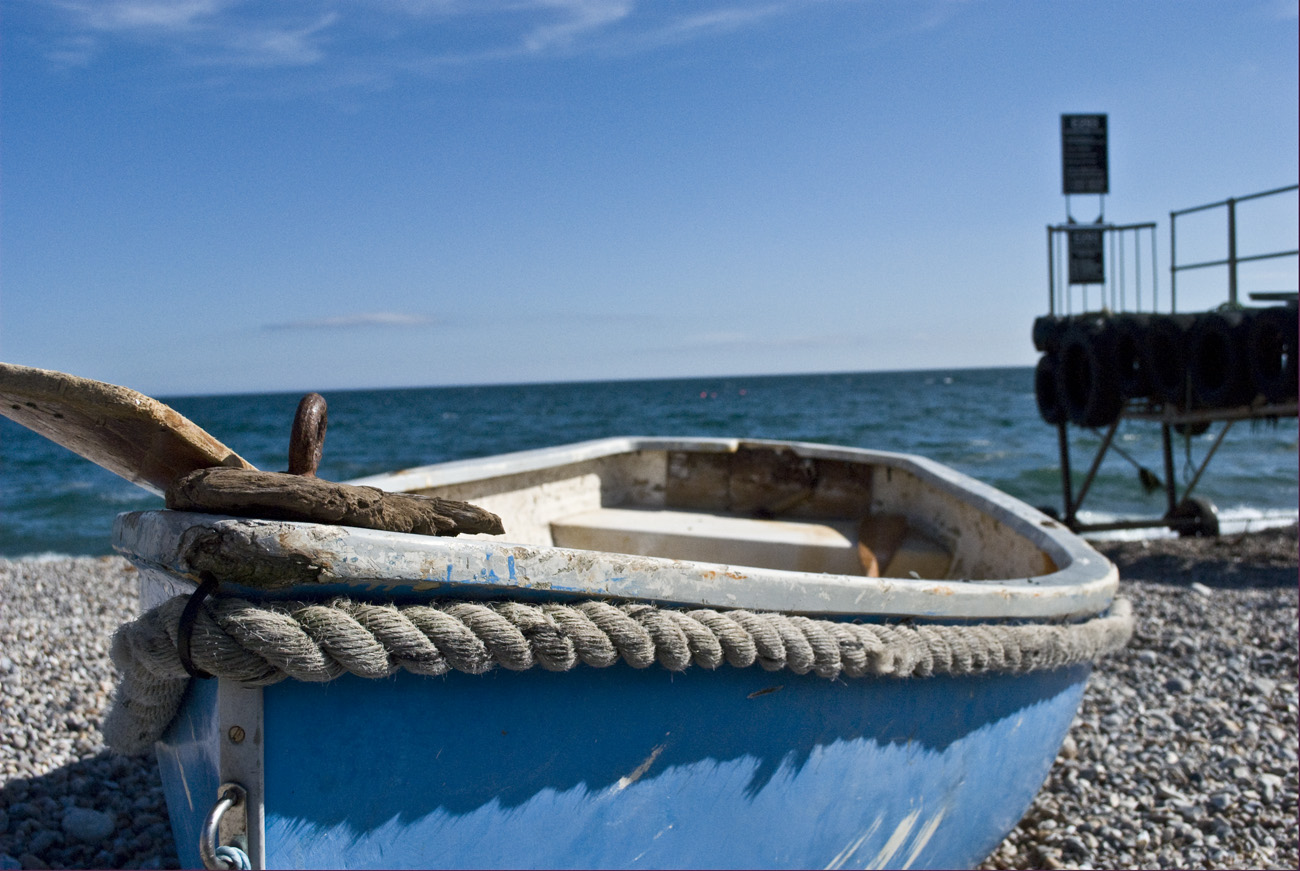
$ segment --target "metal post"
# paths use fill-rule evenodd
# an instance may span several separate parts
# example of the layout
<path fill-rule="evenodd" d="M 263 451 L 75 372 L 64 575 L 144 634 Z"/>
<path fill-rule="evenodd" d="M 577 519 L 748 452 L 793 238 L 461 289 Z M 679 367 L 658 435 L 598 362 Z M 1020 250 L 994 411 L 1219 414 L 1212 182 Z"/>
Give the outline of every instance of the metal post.
<path fill-rule="evenodd" d="M 1170 212 L 1170 232 L 1171 280 L 1170 287 L 1171 305 L 1170 314 L 1176 313 L 1176 276 L 1177 270 L 1175 248 L 1175 227 L 1177 212 Z"/>
<path fill-rule="evenodd" d="M 1063 422 L 1057 424 L 1064 504 L 1063 518 L 1067 527 L 1073 529 L 1075 525 L 1075 511 L 1072 499 L 1071 486 L 1071 475 L 1069 457 L 1069 446 L 1067 425 Z"/>
<path fill-rule="evenodd" d="M 1172 515 L 1176 507 L 1177 499 L 1173 456 L 1172 451 L 1171 429 L 1170 424 L 1162 422 L 1161 427 L 1163 455 L 1167 500 L 1167 516 Z"/>
<path fill-rule="evenodd" d="M 1110 447 L 1122 417 L 1117 417 L 1112 423 L 1105 434 L 1092 464 L 1085 478 L 1074 507 L 1081 507 L 1092 484 L 1098 472 L 1105 455 Z"/>
<path fill-rule="evenodd" d="M 1154 225 L 1151 230 L 1151 240 L 1152 268 L 1153 273 L 1152 282 L 1152 314 L 1157 313 L 1158 307 L 1158 267 L 1156 255 L 1157 251 Z"/>
<path fill-rule="evenodd" d="M 1235 307 L 1237 303 L 1237 263 L 1235 221 L 1235 199 L 1230 198 L 1226 201 L 1228 217 L 1228 282 L 1229 304 Z"/>
<path fill-rule="evenodd" d="M 1123 309 L 1125 305 L 1125 251 L 1123 229 L 1116 232 L 1119 255 L 1119 261 L 1117 265 L 1119 290 L 1120 305 L 1119 310 Z"/>
<path fill-rule="evenodd" d="M 1116 270 L 1118 261 L 1115 254 L 1116 239 L 1117 233 L 1111 233 L 1107 235 L 1110 241 L 1110 279 L 1109 283 L 1110 291 L 1110 310 L 1115 311 L 1122 309 L 1122 300 L 1117 303 L 1115 297 L 1116 289 L 1120 283 L 1116 276 Z M 1103 294 L 1103 306 L 1105 296 Z"/>
<path fill-rule="evenodd" d="M 1234 421 L 1228 420 L 1224 424 L 1214 443 L 1205 457 L 1201 465 L 1198 469 L 1193 477 L 1184 490 L 1184 501 L 1189 498 L 1191 494 L 1218 448 L 1233 425 Z"/>
<path fill-rule="evenodd" d="M 1134 230 L 1135 235 L 1134 244 L 1135 270 L 1135 310 L 1141 311 L 1142 280 L 1141 279 L 1141 250 L 1140 237 L 1141 229 Z"/>
<path fill-rule="evenodd" d="M 1047 240 L 1049 275 L 1049 316 L 1055 316 L 1056 312 L 1055 265 L 1053 253 L 1053 240 L 1054 236 L 1053 229 L 1050 225 L 1047 228 Z"/>

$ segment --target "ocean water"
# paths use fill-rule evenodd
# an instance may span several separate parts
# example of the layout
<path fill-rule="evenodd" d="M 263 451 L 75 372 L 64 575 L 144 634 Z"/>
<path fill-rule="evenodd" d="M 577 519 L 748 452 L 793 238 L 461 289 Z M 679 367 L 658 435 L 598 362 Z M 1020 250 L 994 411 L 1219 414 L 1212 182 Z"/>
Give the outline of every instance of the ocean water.
<path fill-rule="evenodd" d="M 734 377 L 327 392 L 329 423 L 320 477 L 340 481 L 402 468 L 617 435 L 718 436 L 800 440 L 919 454 L 946 464 L 1036 506 L 1062 507 L 1056 430 L 1038 417 L 1030 367 L 936 371 Z M 0 556 L 109 554 L 112 518 L 120 512 L 161 507 L 162 500 L 5 419 L 0 417 Z M 1295 522 L 1298 502 L 1297 421 L 1238 423 L 1231 429 L 1195 492 L 1216 504 L 1225 532 Z M 299 394 L 159 397 L 260 468 L 277 471 L 286 468 L 288 437 Z M 1085 503 L 1084 520 L 1160 516 L 1164 510 L 1164 492 L 1145 493 L 1135 467 L 1113 451 L 1107 457 Z M 1159 425 L 1130 421 L 1123 423 L 1116 443 L 1138 463 L 1163 476 Z M 1212 445 L 1219 426 L 1204 435 L 1174 443 L 1180 491 Z M 1071 428 L 1076 489 L 1101 440 L 1093 434 Z"/>

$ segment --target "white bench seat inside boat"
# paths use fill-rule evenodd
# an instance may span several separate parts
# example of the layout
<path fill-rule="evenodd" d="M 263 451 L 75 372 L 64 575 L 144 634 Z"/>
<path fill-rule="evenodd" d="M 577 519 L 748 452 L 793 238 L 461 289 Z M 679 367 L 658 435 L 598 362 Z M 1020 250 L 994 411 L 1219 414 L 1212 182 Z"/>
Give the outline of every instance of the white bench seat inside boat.
<path fill-rule="evenodd" d="M 796 571 L 862 575 L 855 522 L 767 520 L 726 514 L 650 509 L 603 508 L 551 521 L 553 544 L 561 547 Z"/>

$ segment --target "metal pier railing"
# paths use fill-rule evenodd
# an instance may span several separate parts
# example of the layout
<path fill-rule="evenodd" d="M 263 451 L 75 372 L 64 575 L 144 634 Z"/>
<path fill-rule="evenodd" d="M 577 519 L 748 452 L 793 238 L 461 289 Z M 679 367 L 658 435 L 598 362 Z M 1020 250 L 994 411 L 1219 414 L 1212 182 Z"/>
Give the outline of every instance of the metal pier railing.
<path fill-rule="evenodd" d="M 1234 423 L 1242 420 L 1296 417 L 1296 291 L 1250 292 L 1252 303 L 1274 303 L 1273 309 L 1244 307 L 1239 301 L 1239 264 L 1297 256 L 1296 249 L 1241 255 L 1238 251 L 1237 205 L 1297 191 L 1300 186 L 1291 185 L 1170 212 L 1170 288 L 1167 315 L 1160 313 L 1154 224 L 1068 224 L 1048 226 L 1049 315 L 1035 323 L 1034 342 L 1044 354 L 1037 371 L 1035 389 L 1043 419 L 1057 427 L 1062 482 L 1063 522 L 1080 532 L 1163 527 L 1185 534 L 1218 534 L 1215 507 L 1192 495 Z M 1165 490 L 1165 514 L 1158 518 L 1132 518 L 1103 523 L 1084 523 L 1078 516 L 1107 454 L 1117 452 L 1141 471 L 1144 487 Z M 1227 210 L 1227 256 L 1221 259 L 1178 263 L 1177 224 L 1179 217 L 1220 208 Z M 1227 301 L 1216 309 L 1196 314 L 1178 314 L 1177 279 L 1180 273 L 1211 267 L 1227 267 Z M 1160 424 L 1163 481 L 1114 443 L 1118 427 L 1125 420 Z M 1187 438 L 1204 433 L 1221 424 L 1205 456 L 1180 492 L 1176 478 L 1173 447 L 1175 433 Z M 1092 430 L 1101 442 L 1076 491 L 1071 465 L 1070 425 Z M 1269 368 L 1265 387 L 1255 371 L 1258 360 L 1250 359 L 1246 377 L 1238 372 L 1244 365 L 1238 343 L 1255 342 L 1244 353 L 1260 354 Z M 1171 362 L 1190 345 L 1204 349 L 1196 364 Z M 1212 391 L 1205 384 L 1218 376 L 1225 382 Z"/>

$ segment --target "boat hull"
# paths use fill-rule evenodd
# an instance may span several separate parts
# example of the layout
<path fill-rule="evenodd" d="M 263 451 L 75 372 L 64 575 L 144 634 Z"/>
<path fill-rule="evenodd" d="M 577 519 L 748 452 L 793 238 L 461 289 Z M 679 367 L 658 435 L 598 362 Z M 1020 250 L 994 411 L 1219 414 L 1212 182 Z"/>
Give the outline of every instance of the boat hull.
<path fill-rule="evenodd" d="M 622 660 L 607 668 L 419 676 L 404 671 L 377 681 L 346 675 L 322 684 L 289 680 L 253 689 L 225 679 L 191 681 L 180 712 L 156 746 L 181 860 L 197 866 L 202 822 L 226 782 L 247 788 L 246 848 L 254 867 L 366 868 L 371 867 L 974 867 L 1013 829 L 1042 785 L 1081 700 L 1090 665 L 1016 672 L 830 678 L 754 667 L 634 668 Z M 1118 582 L 1114 567 L 1067 530 L 1016 500 L 922 458 L 804 444 L 629 438 L 409 470 L 363 483 L 475 502 L 502 515 L 508 537 L 441 539 L 313 524 L 155 511 L 118 517 L 114 545 L 140 567 L 145 608 L 193 591 L 199 577 L 219 577 L 223 594 L 252 600 L 349 598 L 373 602 L 485 601 L 646 603 L 667 608 L 773 611 L 835 621 L 999 626 L 1024 622 L 1079 623 L 1106 612 Z M 859 560 L 866 540 L 847 538 L 851 567 L 812 572 L 791 567 L 875 517 L 900 517 L 942 546 L 944 568 L 933 576 L 876 576 Z M 711 563 L 689 553 L 702 541 L 718 555 L 750 534 L 784 542 L 765 564 L 751 548 Z M 627 550 L 570 544 L 614 535 L 629 536 Z M 676 556 L 658 551 L 664 541 L 685 549 Z M 780 515 L 748 503 L 785 506 Z"/>
<path fill-rule="evenodd" d="M 462 867 L 974 867 L 1023 815 L 1046 776 L 1080 701 L 1089 668 L 1080 666 L 1022 675 L 840 680 L 728 667 L 675 673 L 619 665 L 606 669 L 420 677 L 404 673 L 380 682 L 347 676 L 325 685 L 287 681 L 253 692 L 261 698 L 265 867 L 307 868 Z M 222 722 L 215 680 L 198 684 L 158 750 L 170 807 L 199 806 L 200 814 L 173 814 L 181 860 L 198 867 L 198 821 L 223 776 L 211 748 L 229 742 L 230 723 Z"/>

